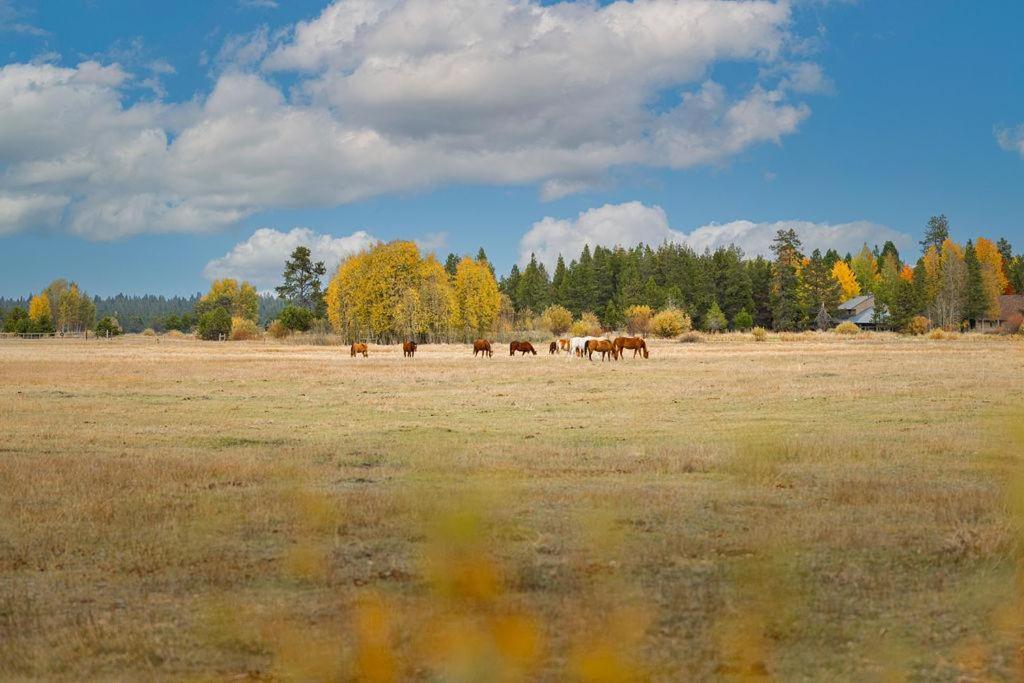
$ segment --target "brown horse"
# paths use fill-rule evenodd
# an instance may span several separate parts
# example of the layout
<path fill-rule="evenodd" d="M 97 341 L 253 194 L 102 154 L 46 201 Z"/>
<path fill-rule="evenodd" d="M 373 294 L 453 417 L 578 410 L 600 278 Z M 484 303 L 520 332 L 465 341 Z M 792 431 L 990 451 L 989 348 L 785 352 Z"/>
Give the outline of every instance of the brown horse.
<path fill-rule="evenodd" d="M 538 354 L 531 343 L 527 341 L 514 341 L 510 343 L 510 356 L 514 356 L 515 352 L 517 351 L 521 352 L 524 356 L 528 353 L 532 353 L 534 356 Z"/>
<path fill-rule="evenodd" d="M 417 344 L 412 341 L 405 341 L 402 345 L 403 353 L 403 357 L 413 357 L 417 349 Z"/>
<path fill-rule="evenodd" d="M 618 337 L 614 340 L 614 344 L 619 355 L 622 356 L 625 349 L 630 349 L 634 350 L 634 359 L 639 352 L 643 358 L 650 358 L 645 340 L 640 337 Z"/>
<path fill-rule="evenodd" d="M 567 337 L 558 339 L 558 344 L 560 349 L 565 351 L 569 351 L 570 347 L 570 341 Z"/>
<path fill-rule="evenodd" d="M 363 354 L 363 357 L 368 357 L 368 348 L 367 344 L 363 343 L 355 343 L 351 345 L 350 353 L 351 357 L 355 357 L 359 354 Z"/>
<path fill-rule="evenodd" d="M 478 339 L 473 342 L 473 354 L 475 358 L 479 352 L 483 356 L 491 357 L 493 354 L 491 343 L 486 339 Z"/>
<path fill-rule="evenodd" d="M 588 358 L 592 361 L 592 357 L 595 352 L 601 352 L 602 363 L 605 360 L 607 355 L 610 355 L 610 359 L 618 359 L 618 352 L 613 342 L 606 339 L 591 339 L 586 342 L 585 347 L 585 352 Z"/>
<path fill-rule="evenodd" d="M 552 355 L 559 353 L 558 342 L 552 341 L 549 346 L 549 354 Z"/>

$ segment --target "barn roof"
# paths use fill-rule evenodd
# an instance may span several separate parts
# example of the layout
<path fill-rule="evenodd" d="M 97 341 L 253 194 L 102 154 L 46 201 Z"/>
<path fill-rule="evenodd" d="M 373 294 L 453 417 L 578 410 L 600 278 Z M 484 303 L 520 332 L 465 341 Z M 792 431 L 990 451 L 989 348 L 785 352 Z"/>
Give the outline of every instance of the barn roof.
<path fill-rule="evenodd" d="M 864 295 L 852 298 L 840 304 L 838 308 L 841 310 L 853 310 L 870 299 L 873 299 L 873 295 Z"/>

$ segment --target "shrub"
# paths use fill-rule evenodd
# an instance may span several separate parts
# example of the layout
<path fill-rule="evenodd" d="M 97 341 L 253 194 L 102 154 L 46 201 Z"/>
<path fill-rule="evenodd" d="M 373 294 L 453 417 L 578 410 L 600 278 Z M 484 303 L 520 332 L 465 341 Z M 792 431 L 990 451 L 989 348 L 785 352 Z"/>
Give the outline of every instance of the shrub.
<path fill-rule="evenodd" d="M 752 315 L 745 309 L 741 309 L 735 316 L 733 320 L 733 328 L 740 331 L 750 330 L 753 326 L 754 323 Z"/>
<path fill-rule="evenodd" d="M 927 333 L 931 327 L 931 321 L 925 316 L 918 315 L 912 318 L 907 325 L 906 328 L 907 333 L 914 335 L 923 335 Z"/>
<path fill-rule="evenodd" d="M 624 316 L 628 332 L 632 335 L 641 334 L 645 335 L 650 332 L 651 324 L 651 320 L 653 316 L 653 312 L 650 306 L 642 305 L 634 305 L 627 308 L 624 312 Z"/>
<path fill-rule="evenodd" d="M 959 336 L 958 333 L 944 330 L 941 328 L 935 328 L 928 334 L 928 338 L 932 340 L 950 340 L 955 339 Z"/>
<path fill-rule="evenodd" d="M 757 326 L 752 329 L 753 338 L 755 342 L 762 342 L 766 341 L 768 333 L 767 333 L 766 329 L 760 326 Z"/>
<path fill-rule="evenodd" d="M 187 335 L 183 332 L 177 329 L 171 329 L 165 334 L 165 338 L 176 339 L 184 339 Z"/>
<path fill-rule="evenodd" d="M 101 319 L 96 326 L 95 331 L 98 336 L 115 336 L 123 334 L 123 330 L 116 318 L 108 316 Z"/>
<path fill-rule="evenodd" d="M 309 330 L 313 323 L 314 319 L 313 313 L 305 308 L 289 305 L 284 308 L 278 316 L 278 320 L 290 330 L 295 331 L 305 331 Z"/>
<path fill-rule="evenodd" d="M 344 345 L 345 341 L 342 337 L 335 335 L 328 321 L 324 319 L 314 319 L 313 323 L 307 333 L 301 336 L 301 343 L 313 345 L 326 346 Z"/>
<path fill-rule="evenodd" d="M 572 315 L 570 311 L 564 307 L 559 305 L 552 305 L 545 309 L 541 315 L 541 323 L 544 329 L 548 330 L 551 334 L 557 337 L 563 334 L 570 329 L 573 323 Z"/>
<path fill-rule="evenodd" d="M 683 333 L 691 330 L 692 324 L 691 319 L 687 315 L 677 308 L 671 307 L 663 310 L 653 317 L 651 321 L 651 330 L 654 335 L 660 338 L 668 338 L 675 337 Z"/>
<path fill-rule="evenodd" d="M 694 331 L 690 331 L 682 335 L 679 340 L 682 343 L 698 343 L 704 341 L 703 335 L 698 332 Z"/>
<path fill-rule="evenodd" d="M 270 323 L 267 329 L 268 334 L 275 339 L 281 339 L 288 336 L 291 331 L 281 320 L 275 320 Z"/>
<path fill-rule="evenodd" d="M 253 340 L 260 338 L 260 332 L 258 327 L 255 322 L 247 318 L 239 317 L 233 317 L 231 323 L 230 340 L 235 341 Z"/>
<path fill-rule="evenodd" d="M 584 312 L 578 320 L 572 324 L 571 330 L 572 336 L 580 337 L 585 336 L 596 336 L 601 334 L 602 330 L 600 322 L 596 315 L 591 312 Z"/>
<path fill-rule="evenodd" d="M 860 328 L 855 323 L 848 321 L 844 321 L 837 326 L 834 330 L 835 334 L 846 335 L 856 335 L 861 332 Z"/>
<path fill-rule="evenodd" d="M 232 325 L 232 318 L 229 312 L 223 307 L 218 306 L 210 309 L 200 315 L 196 328 L 196 334 L 200 339 L 209 340 L 218 340 L 222 335 L 226 336 L 230 334 Z"/>
<path fill-rule="evenodd" d="M 727 319 L 717 302 L 713 302 L 704 316 L 704 329 L 709 332 L 719 332 L 727 326 Z"/>
<path fill-rule="evenodd" d="M 141 334 L 144 336 L 148 336 L 152 337 L 157 335 L 153 328 L 145 328 L 147 329 L 143 330 Z"/>

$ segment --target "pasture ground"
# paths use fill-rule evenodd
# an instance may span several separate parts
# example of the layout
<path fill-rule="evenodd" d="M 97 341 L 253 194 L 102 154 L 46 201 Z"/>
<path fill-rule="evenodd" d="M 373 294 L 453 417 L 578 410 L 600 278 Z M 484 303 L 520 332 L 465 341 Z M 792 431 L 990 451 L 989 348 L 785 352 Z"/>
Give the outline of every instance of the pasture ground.
<path fill-rule="evenodd" d="M 1023 613 L 1018 552 L 1024 343 L 978 336 L 947 340 L 804 334 L 760 343 L 730 335 L 695 344 L 653 342 L 650 359 L 606 364 L 541 355 L 474 359 L 468 346 L 423 345 L 411 361 L 396 347 L 370 347 L 370 358 L 349 358 L 348 349 L 263 342 L 216 343 L 139 337 L 95 341 L 0 341 L 0 679 L 181 678 L 530 680 L 572 677 L 589 680 L 746 678 L 873 680 L 1011 680 L 1022 676 Z"/>

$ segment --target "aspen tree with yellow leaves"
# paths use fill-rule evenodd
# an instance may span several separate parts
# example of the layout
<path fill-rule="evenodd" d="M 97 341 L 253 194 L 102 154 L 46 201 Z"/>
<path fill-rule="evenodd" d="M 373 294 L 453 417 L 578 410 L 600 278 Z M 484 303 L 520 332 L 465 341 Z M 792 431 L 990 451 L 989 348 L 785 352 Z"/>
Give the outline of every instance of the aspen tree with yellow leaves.
<path fill-rule="evenodd" d="M 1008 280 L 1005 274 L 1003 258 L 995 242 L 983 237 L 979 237 L 975 244 L 976 255 L 981 269 L 981 279 L 985 295 L 986 307 L 985 312 L 989 317 L 998 318 L 1000 311 L 999 298 L 1006 290 L 1008 286 Z"/>
<path fill-rule="evenodd" d="M 459 311 L 459 326 L 465 338 L 472 336 L 485 336 L 494 328 L 501 306 L 501 299 L 497 283 L 487 263 L 466 257 L 461 260 L 457 266 L 455 280 L 455 293 Z"/>
<path fill-rule="evenodd" d="M 842 290 L 842 297 L 844 301 L 860 295 L 861 291 L 859 283 L 855 274 L 845 261 L 839 260 L 834 265 L 832 269 L 832 276 L 839 284 Z"/>
<path fill-rule="evenodd" d="M 32 297 L 30 301 L 28 313 L 31 320 L 39 325 L 45 325 L 52 324 L 53 319 L 51 306 L 48 297 L 44 294 L 39 294 Z"/>
<path fill-rule="evenodd" d="M 463 339 L 471 335 L 489 333 L 497 316 L 498 286 L 486 263 L 465 257 L 457 267 L 454 279 L 432 254 L 422 257 L 416 243 L 408 241 L 396 241 L 386 244 L 380 243 L 343 261 L 328 285 L 325 298 L 328 318 L 335 332 L 352 341 L 371 339 L 382 342 L 393 342 L 411 339 L 426 341 L 448 341 L 455 335 Z M 464 302 L 469 310 L 469 318 L 462 316 Z"/>

